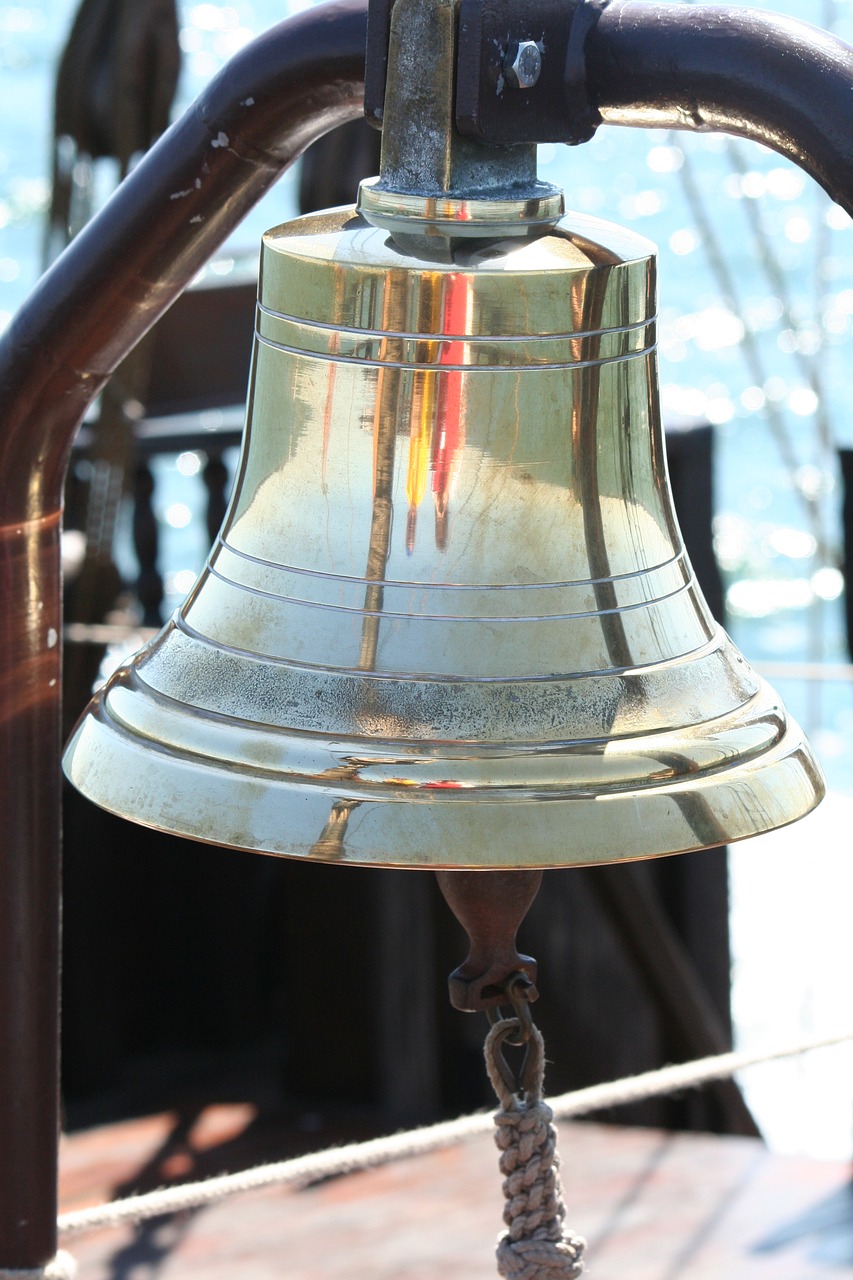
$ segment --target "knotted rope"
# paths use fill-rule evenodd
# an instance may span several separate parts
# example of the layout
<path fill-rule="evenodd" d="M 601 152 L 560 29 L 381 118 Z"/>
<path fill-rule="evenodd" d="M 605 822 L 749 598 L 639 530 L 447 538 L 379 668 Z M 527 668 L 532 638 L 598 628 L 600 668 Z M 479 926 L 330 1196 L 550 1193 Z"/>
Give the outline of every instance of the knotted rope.
<path fill-rule="evenodd" d="M 544 1044 L 540 1031 L 530 1022 L 527 1027 L 528 1037 L 521 1089 L 515 1088 L 502 1056 L 502 1044 L 518 1034 L 519 1024 L 515 1017 L 496 1022 L 490 1029 L 485 1045 L 486 1068 L 502 1108 L 493 1116 L 506 1202 L 503 1215 L 507 1230 L 499 1239 L 496 1252 L 499 1274 L 509 1280 L 572 1280 L 582 1274 L 585 1240 L 564 1230 L 565 1208 L 559 1174 L 559 1164 L 552 1110 L 542 1099 L 544 1068 Z"/>
<path fill-rule="evenodd" d="M 74 1280 L 77 1269 L 76 1263 L 70 1254 L 61 1250 L 52 1261 L 43 1268 L 23 1269 L 0 1269 L 0 1280 Z"/>

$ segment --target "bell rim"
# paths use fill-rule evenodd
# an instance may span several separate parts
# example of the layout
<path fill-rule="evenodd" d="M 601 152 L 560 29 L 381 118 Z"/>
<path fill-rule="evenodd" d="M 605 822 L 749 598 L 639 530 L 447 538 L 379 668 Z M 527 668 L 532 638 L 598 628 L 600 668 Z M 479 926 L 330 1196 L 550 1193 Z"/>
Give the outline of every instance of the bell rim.
<path fill-rule="evenodd" d="M 608 792 L 558 793 L 548 796 L 471 796 L 450 786 L 420 789 L 416 803 L 412 787 L 400 787 L 393 798 L 362 797 L 340 778 L 323 785 L 273 777 L 188 752 L 179 757 L 161 746 L 121 730 L 104 707 L 104 693 L 77 726 L 65 755 L 64 768 L 69 780 L 98 806 L 150 828 L 204 843 L 312 862 L 422 869 L 497 869 L 594 865 L 676 854 L 738 841 L 788 824 L 806 815 L 820 802 L 825 790 L 820 770 L 798 725 L 788 717 L 775 744 L 759 757 L 703 773 L 689 771 L 675 782 L 649 782 Z M 571 852 L 572 832 L 583 831 L 584 849 Z M 688 810 L 699 834 L 687 835 L 684 815 Z M 762 682 L 762 695 L 778 704 L 769 686 Z"/>

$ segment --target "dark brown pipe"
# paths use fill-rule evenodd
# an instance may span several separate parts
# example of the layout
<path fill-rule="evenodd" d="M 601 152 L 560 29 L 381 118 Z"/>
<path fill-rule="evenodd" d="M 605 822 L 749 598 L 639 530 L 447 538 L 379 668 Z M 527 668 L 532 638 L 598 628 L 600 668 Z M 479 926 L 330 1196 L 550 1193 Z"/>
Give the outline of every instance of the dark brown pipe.
<path fill-rule="evenodd" d="M 56 1219 L 57 1079 L 60 805 L 59 743 L 60 643 L 61 615 L 59 549 L 59 510 L 35 520 L 0 526 L 0 687 L 0 979 L 0 1268 L 40 1267 L 55 1253 Z M 7 475 L 3 492 L 12 487 Z"/>
<path fill-rule="evenodd" d="M 182 291 L 211 254 L 300 152 L 325 131 L 361 113 L 367 0 L 341 0 L 288 20 L 250 44 L 218 75 L 194 106 L 166 134 L 48 272 L 0 339 L 0 599 L 0 1032 L 0 1269 L 39 1269 L 55 1255 L 58 1128 L 58 1005 L 60 741 L 60 593 L 59 542 L 62 488 L 71 443 L 82 415 L 117 364 Z"/>
<path fill-rule="evenodd" d="M 610 0 L 588 40 L 585 49 L 586 93 L 605 123 L 707 132 L 723 132 L 755 140 L 796 162 L 853 216 L 853 131 L 849 128 L 853 95 L 853 53 L 846 42 L 801 20 L 770 12 L 713 5 L 656 3 L 652 0 Z"/>

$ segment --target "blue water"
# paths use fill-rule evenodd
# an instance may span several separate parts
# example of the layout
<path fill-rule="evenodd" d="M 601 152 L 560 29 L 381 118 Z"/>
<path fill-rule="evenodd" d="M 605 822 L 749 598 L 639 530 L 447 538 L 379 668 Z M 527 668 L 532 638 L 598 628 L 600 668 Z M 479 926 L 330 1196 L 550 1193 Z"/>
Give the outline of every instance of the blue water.
<path fill-rule="evenodd" d="M 837 480 L 833 444 L 853 444 L 846 380 L 853 301 L 853 238 L 850 219 L 793 166 L 758 145 L 716 137 L 611 128 L 583 148 L 540 147 L 541 176 L 564 185 L 569 206 L 634 226 L 660 245 L 661 375 L 665 413 L 712 419 L 717 432 L 715 537 L 728 588 L 730 629 L 751 660 L 846 659 L 841 625 Z M 75 0 L 19 0 L 0 7 L 0 328 L 26 296 L 40 269 L 43 218 L 48 196 L 51 93 L 56 57 L 65 40 Z M 181 5 L 183 66 L 179 95 L 180 110 L 241 44 L 300 4 L 238 1 Z M 198 521 L 185 518 L 200 505 L 200 481 L 191 475 L 192 459 L 163 461 L 157 491 L 168 559 L 170 604 L 176 603 L 206 552 Z M 853 702 L 848 685 L 819 686 L 786 680 L 785 693 L 824 744 L 823 756 L 835 785 L 853 787 Z M 243 224 L 224 255 L 254 254 L 262 230 L 295 212 L 295 178 L 289 174 Z M 853 11 L 843 0 L 790 0 L 769 7 L 827 28 L 853 42 Z M 107 165 L 99 175 L 106 192 L 115 177 Z M 699 216 L 689 198 L 690 184 L 699 195 Z"/>

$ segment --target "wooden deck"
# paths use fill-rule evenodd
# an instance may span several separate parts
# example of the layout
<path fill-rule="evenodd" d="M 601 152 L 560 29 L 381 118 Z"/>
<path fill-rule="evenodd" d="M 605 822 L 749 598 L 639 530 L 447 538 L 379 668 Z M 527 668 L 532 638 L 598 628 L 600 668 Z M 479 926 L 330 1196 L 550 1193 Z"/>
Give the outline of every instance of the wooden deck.
<path fill-rule="evenodd" d="M 587 1237 L 589 1280 L 808 1280 L 853 1278 L 853 1190 L 847 1165 L 772 1155 L 757 1141 L 572 1123 L 559 1129 L 570 1226 Z M 348 1280 L 493 1280 L 493 1244 L 501 1225 L 502 1197 L 496 1150 L 488 1137 L 441 1152 L 296 1191 L 270 1190 L 241 1195 L 210 1208 L 134 1228 L 105 1230 L 66 1242 L 80 1264 L 80 1280 Z M 76 1134 L 63 1142 L 61 1205 L 66 1210 L 98 1202 L 121 1190 L 236 1168 L 241 1135 L 253 1127 L 246 1107 L 210 1107 L 177 1135 L 175 1117 L 155 1116 Z M 322 1134 L 314 1145 L 328 1145 Z M 276 1158 L 266 1149 L 259 1158 Z"/>

